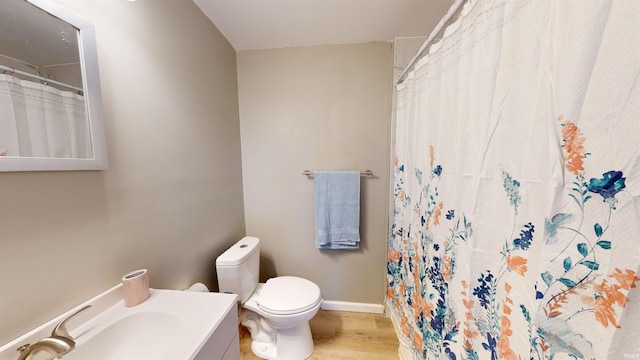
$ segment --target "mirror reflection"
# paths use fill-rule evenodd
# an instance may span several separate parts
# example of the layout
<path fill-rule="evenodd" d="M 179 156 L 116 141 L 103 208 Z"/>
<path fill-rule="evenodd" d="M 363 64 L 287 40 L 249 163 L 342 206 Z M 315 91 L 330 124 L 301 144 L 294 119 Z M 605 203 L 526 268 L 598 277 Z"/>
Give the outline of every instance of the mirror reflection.
<path fill-rule="evenodd" d="M 88 121 L 78 41 L 78 29 L 24 0 L 2 0 L 0 11 L 0 82 L 0 157 L 26 157 L 76 159 L 89 159 L 93 157 L 90 129 Z"/>

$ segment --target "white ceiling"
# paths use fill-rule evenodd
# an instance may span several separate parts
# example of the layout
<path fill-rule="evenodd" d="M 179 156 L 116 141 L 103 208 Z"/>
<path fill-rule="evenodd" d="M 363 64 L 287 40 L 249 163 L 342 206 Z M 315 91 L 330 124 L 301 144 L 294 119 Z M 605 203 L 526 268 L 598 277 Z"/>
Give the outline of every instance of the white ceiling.
<path fill-rule="evenodd" d="M 391 40 L 397 37 L 406 37 L 427 36 L 441 19 L 452 4 L 454 0 L 193 0 L 228 40 L 236 51 L 244 50 L 368 42 Z"/>

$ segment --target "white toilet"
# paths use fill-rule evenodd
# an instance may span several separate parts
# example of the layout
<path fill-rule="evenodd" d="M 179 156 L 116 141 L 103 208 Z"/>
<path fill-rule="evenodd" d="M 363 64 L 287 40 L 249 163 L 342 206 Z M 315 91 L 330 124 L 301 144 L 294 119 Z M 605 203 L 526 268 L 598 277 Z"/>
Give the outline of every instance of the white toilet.
<path fill-rule="evenodd" d="M 287 276 L 271 278 L 265 283 L 259 283 L 260 243 L 259 238 L 247 236 L 236 243 L 216 259 L 217 276 L 220 292 L 238 293 L 242 307 L 240 313 L 241 323 L 249 329 L 252 339 L 252 351 L 255 355 L 264 359 L 293 360 L 307 359 L 313 351 L 314 346 L 308 321 L 313 318 L 318 311 L 322 301 L 319 287 L 315 283 L 299 277 Z"/>

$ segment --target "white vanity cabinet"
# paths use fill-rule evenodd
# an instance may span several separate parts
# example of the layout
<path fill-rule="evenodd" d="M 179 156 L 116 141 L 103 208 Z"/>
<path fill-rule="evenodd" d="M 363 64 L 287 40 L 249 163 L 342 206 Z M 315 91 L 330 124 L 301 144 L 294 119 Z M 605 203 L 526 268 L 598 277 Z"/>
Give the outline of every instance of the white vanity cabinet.
<path fill-rule="evenodd" d="M 212 334 L 193 360 L 240 360 L 238 313 L 237 303 L 233 303 L 220 323 L 214 330 Z"/>
<path fill-rule="evenodd" d="M 238 296 L 231 294 L 154 289 L 150 289 L 150 297 L 142 303 L 131 307 L 124 306 L 122 285 L 118 284 L 112 288 L 6 344 L 0 346 L 0 360 L 14 360 L 18 357 L 17 348 L 25 344 L 34 344 L 49 336 L 54 327 L 89 305 L 90 307 L 74 316 L 67 330 L 76 343 L 75 348 L 64 356 L 65 360 L 85 360 L 98 358 L 102 360 L 142 359 L 165 360 L 187 359 L 204 360 L 240 360 L 238 313 Z"/>

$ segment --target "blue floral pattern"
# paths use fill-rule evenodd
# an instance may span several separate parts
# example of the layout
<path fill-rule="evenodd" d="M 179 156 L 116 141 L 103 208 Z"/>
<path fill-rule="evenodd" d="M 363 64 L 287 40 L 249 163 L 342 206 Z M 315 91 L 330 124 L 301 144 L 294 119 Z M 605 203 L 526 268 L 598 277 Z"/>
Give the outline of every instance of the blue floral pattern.
<path fill-rule="evenodd" d="M 588 191 L 599 194 L 603 197 L 603 201 L 607 203 L 614 211 L 617 200 L 614 196 L 625 188 L 625 179 L 621 171 L 609 171 L 603 174 L 603 178 L 601 179 L 592 178 L 589 182 L 586 187 Z"/>
<path fill-rule="evenodd" d="M 440 222 L 444 206 L 439 189 L 443 177 L 447 175 L 445 164 L 436 164 L 434 147 L 430 147 L 429 169 L 413 169 L 411 177 L 406 173 L 406 165 L 397 160 L 394 169 L 394 221 L 389 241 L 387 269 L 387 298 L 401 323 L 401 332 L 412 345 L 416 359 L 553 359 L 560 355 L 575 359 L 594 359 L 598 357 L 593 345 L 594 340 L 580 330 L 585 325 L 618 328 L 620 311 L 626 304 L 628 293 L 640 280 L 634 270 L 614 267 L 606 272 L 602 264 L 617 242 L 610 235 L 619 195 L 629 186 L 622 170 L 611 170 L 586 181 L 585 161 L 590 154 L 584 150 L 585 139 L 575 124 L 560 117 L 566 170 L 575 177 L 565 195 L 575 210 L 555 213 L 544 220 L 544 232 L 539 234 L 537 223 L 526 217 L 527 198 L 521 194 L 522 182 L 507 171 L 499 171 L 506 202 L 512 213 L 511 234 L 505 234 L 501 248 L 496 250 L 496 261 L 493 267 L 458 273 L 461 250 L 469 247 L 474 235 L 474 227 L 465 214 L 465 209 L 448 207 L 445 214 L 446 223 Z M 555 249 L 539 266 L 540 272 L 531 271 L 530 253 L 532 248 L 545 249 L 549 247 Z M 528 339 L 513 337 L 515 326 L 526 329 Z M 592 200 L 595 193 L 603 199 L 598 208 Z M 598 214 L 604 214 L 603 218 L 590 223 Z"/>

